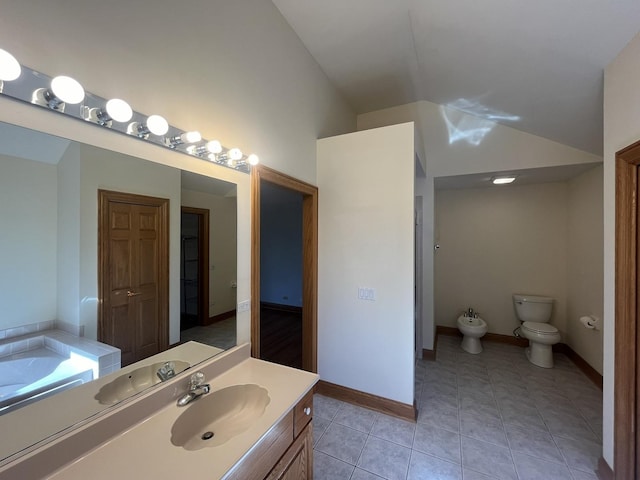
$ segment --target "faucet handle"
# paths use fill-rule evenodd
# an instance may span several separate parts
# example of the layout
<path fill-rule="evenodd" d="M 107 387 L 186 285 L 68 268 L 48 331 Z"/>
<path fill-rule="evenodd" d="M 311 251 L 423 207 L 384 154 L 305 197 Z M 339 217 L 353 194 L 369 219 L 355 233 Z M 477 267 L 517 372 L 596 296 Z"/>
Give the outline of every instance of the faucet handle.
<path fill-rule="evenodd" d="M 194 373 L 193 373 L 190 378 L 190 386 L 191 388 L 195 388 L 203 384 L 205 380 L 205 374 L 199 371 Z"/>

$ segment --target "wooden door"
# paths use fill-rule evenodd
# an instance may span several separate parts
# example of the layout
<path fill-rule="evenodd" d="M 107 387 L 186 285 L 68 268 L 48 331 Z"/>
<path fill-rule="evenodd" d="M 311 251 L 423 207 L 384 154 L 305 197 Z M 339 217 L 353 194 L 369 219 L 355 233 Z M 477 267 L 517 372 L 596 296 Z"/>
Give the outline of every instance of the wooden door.
<path fill-rule="evenodd" d="M 638 203 L 640 192 L 640 141 L 616 153 L 615 254 L 615 364 L 614 407 L 614 471 L 616 480 L 628 480 L 637 479 L 640 472 L 640 440 L 638 436 L 640 425 L 640 360 L 639 356 L 640 330 L 638 323 L 640 316 L 640 302 L 638 302 L 639 264 L 639 233 L 640 211 Z M 606 469 L 601 468 L 599 471 L 604 479 L 603 473 Z"/>
<path fill-rule="evenodd" d="M 99 241 L 100 249 L 99 286 L 101 305 L 99 317 L 98 340 L 121 349 L 122 367 L 167 349 L 168 343 L 168 200 L 100 190 L 99 195 Z"/>

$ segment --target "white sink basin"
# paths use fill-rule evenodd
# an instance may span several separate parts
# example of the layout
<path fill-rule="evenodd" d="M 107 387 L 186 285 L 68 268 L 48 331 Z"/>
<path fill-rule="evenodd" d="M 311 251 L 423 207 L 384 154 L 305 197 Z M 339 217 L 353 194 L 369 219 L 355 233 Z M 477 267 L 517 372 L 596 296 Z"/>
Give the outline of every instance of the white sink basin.
<path fill-rule="evenodd" d="M 157 374 L 158 370 L 164 366 L 167 362 L 159 362 L 135 369 L 119 376 L 107 384 L 103 385 L 94 398 L 101 404 L 106 405 L 112 405 L 117 403 L 162 381 Z M 173 360 L 174 368 L 176 374 L 181 372 L 190 366 L 188 362 Z"/>
<path fill-rule="evenodd" d="M 231 438 L 244 432 L 259 418 L 263 415 L 267 406 L 270 402 L 270 398 L 266 389 L 254 384 L 245 384 L 227 387 L 202 396 L 185 407 L 185 411 L 174 422 L 171 432 L 171 441 L 173 445 L 182 447 L 187 450 L 198 450 L 202 448 L 219 446 L 225 443 Z"/>

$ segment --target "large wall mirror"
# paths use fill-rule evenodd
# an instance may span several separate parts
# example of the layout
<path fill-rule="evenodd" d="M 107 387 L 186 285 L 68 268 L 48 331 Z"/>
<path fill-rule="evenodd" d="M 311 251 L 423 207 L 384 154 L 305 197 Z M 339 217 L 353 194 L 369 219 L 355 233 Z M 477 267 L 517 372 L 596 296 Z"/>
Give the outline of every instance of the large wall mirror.
<path fill-rule="evenodd" d="M 238 184 L 198 173 L 103 148 L 0 122 L 0 303 L 0 430 L 10 432 L 0 446 L 0 463 L 55 434 L 100 413 L 106 409 L 237 344 L 239 327 L 236 313 L 238 281 L 248 284 L 244 270 L 238 271 Z M 166 323 L 148 329 L 149 322 L 163 315 L 151 303 L 145 289 L 158 275 L 154 265 L 165 263 L 167 274 L 158 279 L 165 282 Z M 121 240 L 125 224 L 134 230 L 140 251 L 128 252 Z M 135 304 L 141 318 L 124 318 L 118 306 L 121 297 Z M 148 198 L 167 201 L 162 221 L 143 204 Z M 166 243 L 149 241 L 149 236 L 162 235 L 153 229 L 164 221 Z M 157 338 L 152 329 L 162 329 L 160 345 L 149 347 L 149 338 Z M 101 309 L 101 288 L 111 300 L 109 311 Z M 130 278 L 133 269 L 138 277 L 135 287 L 122 282 L 122 277 Z M 69 370 L 72 357 L 79 359 L 79 371 Z M 102 202 L 105 196 L 116 199 L 113 208 Z M 55 380 L 47 386 L 44 378 Z M 104 246 L 111 252 L 105 257 Z"/>

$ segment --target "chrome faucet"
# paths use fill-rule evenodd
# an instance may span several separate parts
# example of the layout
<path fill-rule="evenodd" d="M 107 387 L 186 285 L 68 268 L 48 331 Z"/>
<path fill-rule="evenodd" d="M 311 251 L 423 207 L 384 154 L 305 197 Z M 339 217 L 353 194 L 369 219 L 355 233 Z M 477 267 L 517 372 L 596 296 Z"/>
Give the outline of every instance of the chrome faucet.
<path fill-rule="evenodd" d="M 203 372 L 197 372 L 191 375 L 189 385 L 189 389 L 187 393 L 186 393 L 177 400 L 177 406 L 185 406 L 194 400 L 205 394 L 210 393 L 210 385 L 203 382 L 205 378 Z"/>
<path fill-rule="evenodd" d="M 158 377 L 161 381 L 165 381 L 175 376 L 175 366 L 174 362 L 166 362 L 156 373 Z"/>

